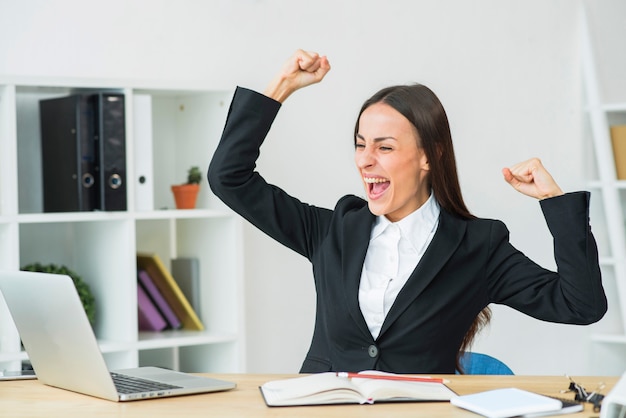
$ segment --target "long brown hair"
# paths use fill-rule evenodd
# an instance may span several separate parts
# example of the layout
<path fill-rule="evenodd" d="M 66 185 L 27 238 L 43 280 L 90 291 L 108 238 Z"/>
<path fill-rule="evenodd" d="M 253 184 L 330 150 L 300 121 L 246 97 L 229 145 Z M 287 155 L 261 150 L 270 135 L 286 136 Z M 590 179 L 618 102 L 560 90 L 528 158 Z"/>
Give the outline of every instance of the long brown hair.
<path fill-rule="evenodd" d="M 416 128 L 421 142 L 419 146 L 423 149 L 429 163 L 430 169 L 428 179 L 429 184 L 440 207 L 453 215 L 463 219 L 472 219 L 476 217 L 468 211 L 463 199 L 458 178 L 456 163 L 448 119 L 442 104 L 436 95 L 426 86 L 419 84 L 391 86 L 380 90 L 364 103 L 358 115 L 354 133 L 355 142 L 359 127 L 360 117 L 364 110 L 373 104 L 382 102 L 392 107 L 410 121 Z M 460 361 L 463 352 L 469 349 L 475 337 L 483 327 L 487 325 L 491 318 L 491 311 L 489 307 L 485 307 L 476 317 L 465 335 L 458 352 L 456 360 L 457 370 L 463 373 Z"/>

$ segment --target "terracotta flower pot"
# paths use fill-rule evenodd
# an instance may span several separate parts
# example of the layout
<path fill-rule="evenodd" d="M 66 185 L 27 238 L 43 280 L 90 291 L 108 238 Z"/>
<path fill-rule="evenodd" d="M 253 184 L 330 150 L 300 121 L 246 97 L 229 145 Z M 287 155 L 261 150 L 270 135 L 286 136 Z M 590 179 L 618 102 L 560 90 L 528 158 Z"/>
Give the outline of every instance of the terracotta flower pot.
<path fill-rule="evenodd" d="M 196 205 L 197 196 L 200 188 L 199 184 L 182 184 L 180 185 L 172 185 L 171 189 L 174 195 L 176 205 L 177 209 L 194 209 Z"/>

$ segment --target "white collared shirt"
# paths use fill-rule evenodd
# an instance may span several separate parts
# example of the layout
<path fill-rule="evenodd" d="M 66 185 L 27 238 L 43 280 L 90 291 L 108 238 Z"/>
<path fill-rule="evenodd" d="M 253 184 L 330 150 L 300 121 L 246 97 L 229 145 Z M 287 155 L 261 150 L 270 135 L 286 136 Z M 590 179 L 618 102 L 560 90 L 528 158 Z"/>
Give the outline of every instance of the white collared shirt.
<path fill-rule="evenodd" d="M 392 223 L 384 216 L 378 216 L 372 227 L 369 244 L 364 263 L 359 288 L 359 303 L 363 316 L 374 339 L 378 337 L 384 320 L 400 291 L 405 284 L 417 265 L 431 241 L 436 231 L 439 220 L 440 208 L 432 193 L 429 198 L 419 209 L 397 222 Z"/>

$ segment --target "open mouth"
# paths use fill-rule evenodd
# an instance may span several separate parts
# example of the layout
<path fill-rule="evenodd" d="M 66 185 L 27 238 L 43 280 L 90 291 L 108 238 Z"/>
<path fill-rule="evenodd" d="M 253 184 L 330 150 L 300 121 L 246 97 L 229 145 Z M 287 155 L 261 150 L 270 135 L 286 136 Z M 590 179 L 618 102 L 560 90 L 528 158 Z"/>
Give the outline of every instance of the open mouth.
<path fill-rule="evenodd" d="M 380 197 L 387 190 L 390 185 L 390 180 L 380 177 L 364 177 L 364 181 L 367 185 L 368 197 L 371 199 L 376 199 Z"/>

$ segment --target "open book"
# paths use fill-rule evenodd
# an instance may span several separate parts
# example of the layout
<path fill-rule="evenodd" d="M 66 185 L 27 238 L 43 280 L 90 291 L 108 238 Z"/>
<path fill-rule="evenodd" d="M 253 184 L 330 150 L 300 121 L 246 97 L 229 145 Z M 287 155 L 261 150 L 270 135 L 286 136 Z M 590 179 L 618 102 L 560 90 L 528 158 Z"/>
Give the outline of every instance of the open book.
<path fill-rule="evenodd" d="M 268 406 L 284 406 L 359 403 L 414 401 L 448 401 L 457 395 L 446 386 L 444 380 L 419 377 L 420 381 L 407 379 L 415 378 L 415 376 L 393 374 L 376 371 L 365 371 L 355 375 L 368 377 L 350 377 L 354 374 L 329 372 L 308 375 L 301 377 L 270 381 L 264 384 L 260 388 L 265 401 Z"/>

